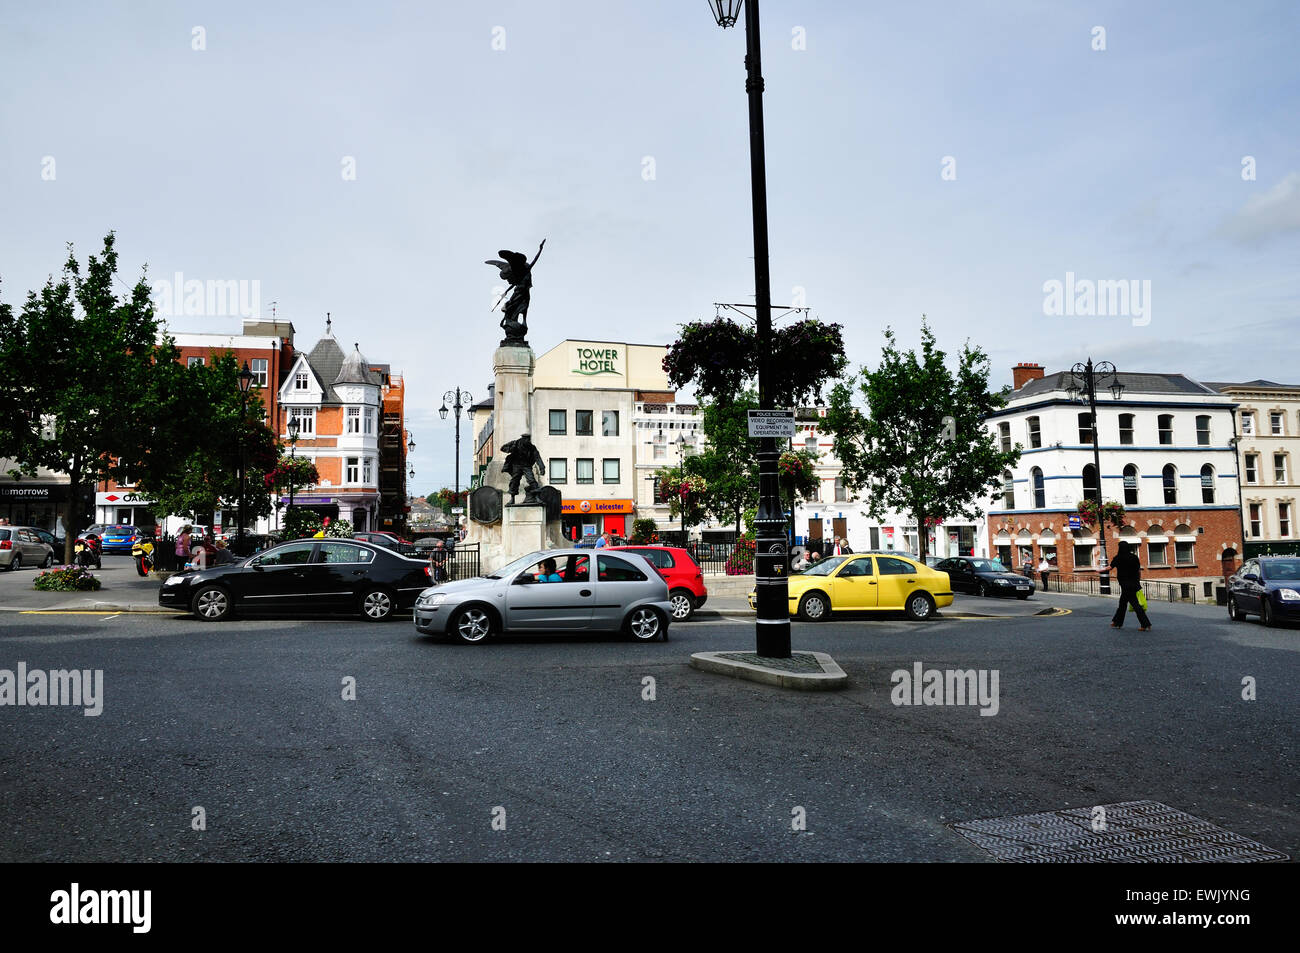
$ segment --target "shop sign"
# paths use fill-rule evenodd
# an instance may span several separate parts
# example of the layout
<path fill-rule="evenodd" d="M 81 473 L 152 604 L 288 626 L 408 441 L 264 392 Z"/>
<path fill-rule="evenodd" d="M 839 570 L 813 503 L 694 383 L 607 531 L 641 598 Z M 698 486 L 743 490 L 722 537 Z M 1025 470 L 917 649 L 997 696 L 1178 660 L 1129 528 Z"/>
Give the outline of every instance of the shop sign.
<path fill-rule="evenodd" d="M 96 505 L 134 505 L 147 506 L 151 502 L 146 495 L 123 491 L 102 491 L 96 493 Z"/>
<path fill-rule="evenodd" d="M 561 510 L 563 514 L 629 514 L 634 512 L 633 501 L 629 499 L 609 499 L 605 500 L 562 500 Z"/>
<path fill-rule="evenodd" d="M 577 346 L 576 351 L 576 365 L 574 369 L 575 373 L 586 376 L 592 376 L 609 374 L 616 375 L 621 375 L 621 370 L 616 366 L 619 359 L 619 352 L 618 348 L 606 346 L 599 347 Z"/>

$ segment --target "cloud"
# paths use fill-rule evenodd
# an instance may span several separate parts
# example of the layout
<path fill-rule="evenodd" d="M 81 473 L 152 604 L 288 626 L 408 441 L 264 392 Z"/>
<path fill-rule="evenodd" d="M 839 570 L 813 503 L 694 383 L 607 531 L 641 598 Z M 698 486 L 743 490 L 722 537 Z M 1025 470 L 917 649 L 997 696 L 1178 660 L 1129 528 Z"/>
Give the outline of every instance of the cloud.
<path fill-rule="evenodd" d="M 1248 243 L 1257 243 L 1278 235 L 1300 230 L 1300 172 L 1293 172 L 1266 193 L 1250 200 L 1221 226 L 1220 233 L 1236 240 Z"/>

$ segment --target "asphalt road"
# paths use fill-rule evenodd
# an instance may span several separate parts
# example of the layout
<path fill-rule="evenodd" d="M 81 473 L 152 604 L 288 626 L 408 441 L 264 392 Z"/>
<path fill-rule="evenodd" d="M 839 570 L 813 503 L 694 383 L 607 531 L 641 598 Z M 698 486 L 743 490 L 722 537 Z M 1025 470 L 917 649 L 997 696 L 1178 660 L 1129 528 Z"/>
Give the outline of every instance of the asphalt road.
<path fill-rule="evenodd" d="M 379 625 L 350 620 L 242 620 L 216 626 L 169 615 L 0 614 L 0 669 L 103 669 L 104 711 L 96 718 L 66 707 L 0 707 L 0 860 L 144 861 L 149 860 L 801 860 L 982 861 L 990 858 L 945 826 L 957 821 L 1150 798 L 1163 802 L 1294 856 L 1300 851 L 1296 740 L 1300 677 L 1300 629 L 1268 629 L 1199 607 L 1153 607 L 1154 631 L 1108 629 L 1109 605 L 1094 599 L 1058 597 L 1073 613 L 1049 618 L 851 621 L 794 626 L 795 648 L 829 651 L 851 677 L 844 692 L 802 694 L 698 672 L 686 664 L 691 651 L 753 648 L 753 623 L 720 616 L 673 627 L 670 642 L 641 645 L 595 636 L 503 640 L 472 647 L 418 637 L 407 619 Z M 998 711 L 987 717 L 974 706 L 897 706 L 891 702 L 891 671 L 924 667 L 998 670 Z M 1257 701 L 1242 700 L 1242 678 L 1257 679 Z M 207 830 L 191 829 L 195 807 L 204 809 Z M 356 700 L 341 697 L 347 677 L 356 678 Z M 644 699 L 646 677 L 654 678 L 654 701 Z M 807 830 L 791 829 L 802 809 Z"/>

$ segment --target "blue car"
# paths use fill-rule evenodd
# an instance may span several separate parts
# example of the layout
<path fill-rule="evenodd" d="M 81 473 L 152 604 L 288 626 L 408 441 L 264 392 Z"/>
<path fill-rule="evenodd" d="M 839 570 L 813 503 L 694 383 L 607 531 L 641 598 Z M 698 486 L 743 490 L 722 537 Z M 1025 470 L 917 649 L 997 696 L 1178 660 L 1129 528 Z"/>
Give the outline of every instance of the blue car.
<path fill-rule="evenodd" d="M 102 553 L 121 552 L 130 554 L 134 544 L 142 535 L 137 527 L 123 524 L 110 524 L 104 526 L 101 535 Z"/>
<path fill-rule="evenodd" d="M 1264 625 L 1273 626 L 1285 621 L 1300 621 L 1300 556 L 1265 556 L 1248 559 L 1239 572 L 1229 580 L 1227 602 L 1229 617 L 1235 621 L 1243 620 L 1250 614 L 1257 614 Z"/>

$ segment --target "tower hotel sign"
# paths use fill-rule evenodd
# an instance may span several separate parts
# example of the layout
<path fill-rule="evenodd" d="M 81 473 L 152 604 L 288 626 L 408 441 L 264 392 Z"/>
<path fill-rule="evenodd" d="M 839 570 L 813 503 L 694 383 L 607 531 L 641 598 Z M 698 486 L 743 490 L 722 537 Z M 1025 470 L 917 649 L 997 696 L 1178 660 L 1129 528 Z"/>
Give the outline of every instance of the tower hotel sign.
<path fill-rule="evenodd" d="M 575 373 L 587 376 L 606 375 L 622 376 L 623 370 L 619 367 L 620 351 L 618 347 L 607 345 L 589 345 L 581 344 L 576 346 L 576 361 L 574 367 Z"/>

